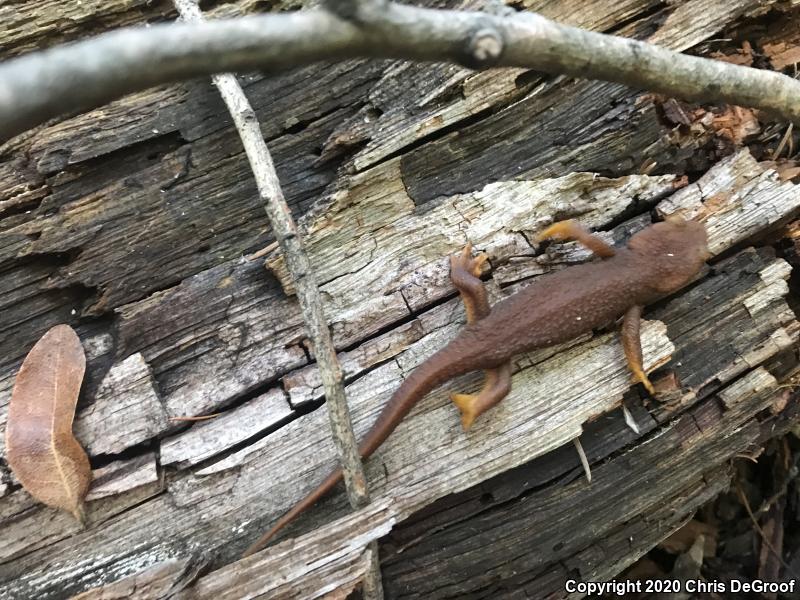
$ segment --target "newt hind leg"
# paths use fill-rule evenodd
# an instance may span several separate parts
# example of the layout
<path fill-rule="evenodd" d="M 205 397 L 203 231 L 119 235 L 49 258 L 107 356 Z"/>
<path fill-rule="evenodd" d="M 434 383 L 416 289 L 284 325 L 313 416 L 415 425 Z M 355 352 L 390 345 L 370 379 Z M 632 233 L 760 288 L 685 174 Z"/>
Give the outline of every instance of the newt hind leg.
<path fill-rule="evenodd" d="M 511 363 L 505 363 L 499 367 L 485 370 L 485 380 L 483 388 L 477 395 L 451 393 L 450 397 L 454 404 L 460 409 L 462 425 L 465 431 L 469 430 L 476 418 L 481 414 L 496 405 L 506 397 L 511 389 Z"/>
<path fill-rule="evenodd" d="M 484 254 L 472 257 L 472 244 L 467 244 L 460 254 L 450 256 L 450 277 L 453 284 L 459 291 L 466 310 L 467 320 L 469 324 L 486 317 L 490 311 L 487 294 L 484 284 L 479 278 L 482 265 L 486 262 L 488 257 Z"/>
<path fill-rule="evenodd" d="M 486 289 L 479 277 L 482 265 L 488 259 L 484 253 L 473 258 L 471 244 L 468 244 L 460 254 L 451 257 L 450 262 L 451 268 L 450 277 L 454 285 L 459 291 L 465 307 L 468 323 L 473 323 L 486 317 L 490 311 Z M 482 390 L 476 395 L 451 393 L 450 398 L 463 414 L 461 420 L 464 429 L 468 430 L 478 416 L 501 401 L 511 390 L 511 362 L 492 369 L 485 370 L 485 381 Z"/>

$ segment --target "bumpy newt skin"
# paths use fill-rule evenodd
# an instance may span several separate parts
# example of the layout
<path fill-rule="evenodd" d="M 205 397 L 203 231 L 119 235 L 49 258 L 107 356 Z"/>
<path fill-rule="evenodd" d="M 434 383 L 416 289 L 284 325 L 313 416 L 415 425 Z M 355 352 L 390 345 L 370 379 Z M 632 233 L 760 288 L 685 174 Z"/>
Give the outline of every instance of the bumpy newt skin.
<path fill-rule="evenodd" d="M 625 315 L 622 329 L 624 350 L 635 381 L 641 381 L 652 393 L 652 387 L 643 370 L 639 326 L 642 307 L 682 287 L 694 278 L 709 256 L 705 228 L 699 223 L 675 219 L 648 227 L 632 237 L 625 248 L 612 248 L 571 221 L 557 223 L 540 234 L 539 239 L 551 237 L 576 239 L 605 260 L 570 267 L 535 280 L 532 284 L 489 308 L 484 287 L 478 276 L 485 256 L 471 258 L 470 246 L 459 256 L 451 258 L 451 278 L 461 294 L 467 309 L 468 324 L 452 341 L 416 368 L 399 387 L 359 446 L 360 454 L 366 458 L 377 449 L 415 405 L 432 389 L 456 376 L 476 370 L 486 371 L 485 386 L 478 395 L 451 394 L 451 398 L 462 412 L 462 424 L 467 430 L 476 417 L 502 400 L 511 389 L 511 359 L 520 353 L 564 342 Z M 328 492 L 342 477 L 341 469 L 336 471 L 280 519 L 245 554 L 250 554 L 262 548 L 271 537 Z"/>

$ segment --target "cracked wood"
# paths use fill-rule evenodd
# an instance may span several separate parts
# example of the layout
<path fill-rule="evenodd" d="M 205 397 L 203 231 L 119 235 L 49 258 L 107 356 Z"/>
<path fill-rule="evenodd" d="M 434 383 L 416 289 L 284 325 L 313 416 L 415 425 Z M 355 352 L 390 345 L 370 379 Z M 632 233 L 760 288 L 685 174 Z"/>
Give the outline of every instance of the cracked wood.
<path fill-rule="evenodd" d="M 0 171 L 0 430 L 14 370 L 33 341 L 54 322 L 75 322 L 89 359 L 83 410 L 105 413 L 97 394 L 103 380 L 138 352 L 141 362 L 121 386 L 125 406 L 141 393 L 157 427 L 141 429 L 147 437 L 97 473 L 96 499 L 87 504 L 92 530 L 79 533 L 68 520 L 26 501 L 0 459 L 0 597 L 52 597 L 141 572 L 135 588 L 143 591 L 153 571 L 178 587 L 193 577 L 197 556 L 216 556 L 213 568 L 237 556 L 246 540 L 323 476 L 333 452 L 325 442 L 324 415 L 314 408 L 319 397 L 296 307 L 258 262 L 240 258 L 270 241 L 237 144 L 209 85 L 190 83 L 142 92 L 90 114 L 52 123 L 4 148 Z M 463 317 L 446 278 L 445 255 L 465 240 L 455 222 L 496 252 L 488 285 L 495 299 L 543 272 L 587 258 L 570 245 L 551 245 L 543 254 L 524 238 L 538 222 L 498 218 L 483 231 L 485 208 L 515 190 L 557 190 L 538 215 L 551 218 L 586 193 L 611 211 L 602 215 L 587 202 L 585 219 L 617 242 L 649 222 L 648 211 L 708 210 L 719 252 L 729 252 L 797 214 L 798 191 L 750 156 L 738 155 L 718 165 L 707 136 L 678 140 L 659 119 L 656 103 L 615 86 L 544 79 L 530 72 L 490 72 L 472 75 L 451 67 L 353 63 L 310 68 L 273 78 L 250 74 L 241 78 L 263 125 L 294 210 L 314 226 L 311 244 L 326 248 L 326 211 L 370 250 L 314 267 L 330 270 L 328 313 L 337 323 L 336 339 L 363 428 L 406 370 L 443 344 Z M 656 339 L 673 343 L 672 359 L 656 375 L 681 380 L 675 406 L 645 405 L 628 390 L 625 400 L 644 435 L 655 435 L 683 409 L 703 423 L 718 416 L 709 409 L 715 397 L 760 364 L 769 364 L 797 339 L 797 324 L 786 302 L 788 266 L 762 250 L 739 253 L 715 266 L 697 286 L 647 313 Z M 478 483 L 492 468 L 438 482 L 438 494 L 469 486 L 395 528 L 382 542 L 389 590 L 409 589 L 424 596 L 426 581 L 410 576 L 404 558 L 458 537 L 475 524 L 475 515 L 527 495 L 534 504 L 548 498 L 593 502 L 593 492 L 569 482 L 579 476 L 577 460 L 568 446 Z M 605 31 L 626 20 L 622 33 L 680 48 L 726 33 L 738 18 L 745 25 L 778 3 L 691 1 L 671 3 L 593 0 L 577 13 L 572 2 L 532 2 L 549 17 Z M 562 562 L 543 564 L 532 581 L 508 580 L 511 589 L 556 589 L 568 568 L 599 577 L 610 576 L 674 525 L 728 480 L 720 469 L 644 507 L 638 517 L 584 548 L 564 547 Z M 442 464 L 456 470 L 462 456 L 443 453 L 459 428 L 442 390 L 428 398 L 406 426 L 406 434 L 368 466 L 372 480 L 387 494 L 404 480 L 412 486 L 418 435 L 425 447 L 440 447 Z M 201 424 L 162 426 L 164 417 L 238 412 L 283 388 L 295 410 L 274 433 L 268 414 L 245 441 L 239 436 L 204 444 Z M 39 40 L 80 37 L 83 28 L 160 17 L 163 5 L 133 3 L 84 3 L 78 26 L 64 30 L 38 16 L 3 51 L 23 51 Z M 624 472 L 624 447 L 642 447 L 616 410 L 601 415 L 603 401 L 562 414 L 581 430 L 590 462 L 610 461 Z M 535 370 L 615 346 L 610 335 L 518 360 L 519 394 L 536 393 Z M 422 227 L 427 212 L 451 238 L 403 243 L 393 228 L 399 217 Z M 289 533 L 307 531 L 341 513 L 342 497 L 326 500 Z M 358 579 L 358 550 L 348 549 L 348 573 L 325 572 L 325 580 L 350 585 Z M 688 186 L 671 202 L 661 200 L 685 173 L 707 172 L 702 186 Z M 617 179 L 653 162 L 666 177 Z M 458 568 L 443 557 L 436 579 L 452 587 Z M 581 362 L 580 378 L 605 382 L 599 363 Z M 178 461 L 159 469 L 152 451 L 172 446 Z M 793 39 L 793 29 L 766 25 L 770 44 Z M 253 1 L 218 6 L 221 15 L 257 8 Z M 210 576 L 202 585 L 232 585 L 229 571 Z M 734 49 L 729 42 L 694 47 L 699 54 Z M 307 584 L 299 568 L 284 583 L 288 591 Z M 510 412 L 500 412 L 487 428 L 510 426 Z M 652 449 L 668 456 L 674 449 L 662 435 Z M 481 578 L 461 582 L 464 590 L 488 589 Z M 509 561 L 513 547 L 497 546 L 497 562 Z M 646 195 L 619 193 L 638 179 Z M 21 29 L 35 4 L 19 5 Z M 466 378 L 451 385 L 465 391 L 478 380 Z M 357 267 L 385 274 L 359 279 Z M 230 215 L 230 229 L 218 226 L 221 213 Z M 735 454 L 739 436 L 719 454 Z M 653 530 L 648 519 L 666 523 L 664 530 Z M 536 520 L 519 525 L 537 533 Z M 417 506 L 402 500 L 399 511 Z M 760 404 L 744 402 L 751 414 Z M 440 529 L 444 538 L 424 536 Z M 472 466 L 484 458 L 469 454 Z"/>

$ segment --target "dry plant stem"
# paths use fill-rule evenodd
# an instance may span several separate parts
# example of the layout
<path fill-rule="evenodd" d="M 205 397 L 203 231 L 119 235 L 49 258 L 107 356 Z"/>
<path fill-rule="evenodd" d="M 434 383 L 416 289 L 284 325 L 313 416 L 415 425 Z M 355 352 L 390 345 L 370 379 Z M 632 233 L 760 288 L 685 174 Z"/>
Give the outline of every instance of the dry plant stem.
<path fill-rule="evenodd" d="M 738 479 L 734 478 L 735 485 L 737 494 L 749 517 L 762 542 L 781 563 L 785 570 L 795 578 L 800 577 L 793 569 L 783 558 L 781 554 L 774 547 L 768 539 L 753 513 L 748 500 L 742 489 Z"/>
<path fill-rule="evenodd" d="M 244 17 L 239 19 L 122 29 L 80 42 L 26 55 L 0 65 L 0 141 L 66 112 L 87 110 L 131 92 L 166 83 L 213 73 L 260 69 L 273 72 L 318 61 L 363 57 L 456 62 L 475 68 L 498 66 L 525 67 L 550 73 L 612 81 L 689 100 L 720 101 L 762 109 L 800 124 L 800 82 L 780 74 L 682 54 L 642 42 L 561 25 L 536 14 L 521 12 L 506 17 L 481 12 L 428 9 L 383 2 L 351 3 L 337 3 L 337 13 L 346 14 L 349 5 L 357 18 L 348 20 L 324 9 Z"/>
<path fill-rule="evenodd" d="M 265 143 L 256 116 L 235 77 L 230 74 L 214 75 L 213 80 L 228 108 L 241 138 L 269 219 L 294 281 L 301 310 L 313 347 L 324 388 L 333 436 L 340 455 L 349 500 L 354 509 L 367 505 L 369 500 L 367 488 L 356 440 L 352 428 L 343 385 L 343 377 L 323 311 L 322 302 L 303 244 L 284 198 L 271 156 Z M 202 16 L 198 7 L 192 0 L 175 0 L 176 7 L 185 21 L 202 21 Z"/>
<path fill-rule="evenodd" d="M 181 416 L 171 417 L 169 421 L 178 422 L 189 422 L 198 421 L 211 420 L 219 416 L 222 413 L 213 413 L 213 414 L 197 416 Z"/>

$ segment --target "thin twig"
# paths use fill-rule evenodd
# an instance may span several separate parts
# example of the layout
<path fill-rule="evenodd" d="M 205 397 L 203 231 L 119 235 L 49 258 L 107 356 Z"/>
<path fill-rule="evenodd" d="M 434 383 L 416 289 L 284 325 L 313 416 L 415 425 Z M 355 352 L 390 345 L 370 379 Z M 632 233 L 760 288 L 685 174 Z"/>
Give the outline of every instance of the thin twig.
<path fill-rule="evenodd" d="M 780 156 L 784 148 L 788 143 L 790 148 L 788 153 L 787 158 L 791 156 L 792 152 L 791 136 L 793 129 L 793 123 L 790 123 L 787 128 L 785 133 L 773 155 L 773 158 L 777 160 Z"/>
<path fill-rule="evenodd" d="M 264 140 L 255 114 L 235 76 L 231 74 L 220 74 L 212 78 L 226 104 L 241 138 L 271 225 L 294 281 L 302 314 L 314 351 L 323 384 L 333 437 L 339 453 L 349 501 L 353 508 L 364 507 L 369 501 L 368 490 L 344 392 L 343 377 L 324 314 L 321 298 L 299 233 L 284 198 L 271 156 Z M 377 545 L 373 543 L 369 549 L 370 563 L 364 587 L 370 600 L 383 598 L 377 561 Z M 201 12 L 194 0 L 173 0 L 183 20 L 199 22 L 203 19 Z"/>
<path fill-rule="evenodd" d="M 245 256 L 245 260 L 252 261 L 261 258 L 269 254 L 278 247 L 278 242 L 272 242 L 265 247 L 249 255 Z"/>
<path fill-rule="evenodd" d="M 168 420 L 175 422 L 188 422 L 210 420 L 217 417 L 222 413 L 215 413 L 211 414 L 198 416 L 178 416 L 172 417 Z"/>
<path fill-rule="evenodd" d="M 0 64 L 0 142 L 65 112 L 88 110 L 123 95 L 157 85 L 208 74 L 262 69 L 273 72 L 314 62 L 363 57 L 455 62 L 474 68 L 514 65 L 551 73 L 612 81 L 689 100 L 724 102 L 763 109 L 800 124 L 800 82 L 783 74 L 686 55 L 643 42 L 560 25 L 535 13 L 519 12 L 508 16 L 480 12 L 419 8 L 387 2 L 369 3 L 373 10 L 359 12 L 360 21 L 344 19 L 325 8 L 201 23 L 165 24 L 144 28 L 125 28 L 76 43 L 26 55 Z"/>
<path fill-rule="evenodd" d="M 800 577 L 788 563 L 783 558 L 780 553 L 776 550 L 767 537 L 753 513 L 749 503 L 739 482 L 738 478 L 734 475 L 734 482 L 737 494 L 749 517 L 752 523 L 754 528 L 760 536 L 762 541 L 773 554 L 781 563 L 789 574 L 795 578 Z"/>
<path fill-rule="evenodd" d="M 800 453 L 796 453 L 794 456 L 786 473 L 783 477 L 780 485 L 775 493 L 762 502 L 761 506 L 754 512 L 754 516 L 758 517 L 768 511 L 774 503 L 787 493 L 789 484 L 794 480 L 798 472 L 798 464 L 800 461 Z"/>

